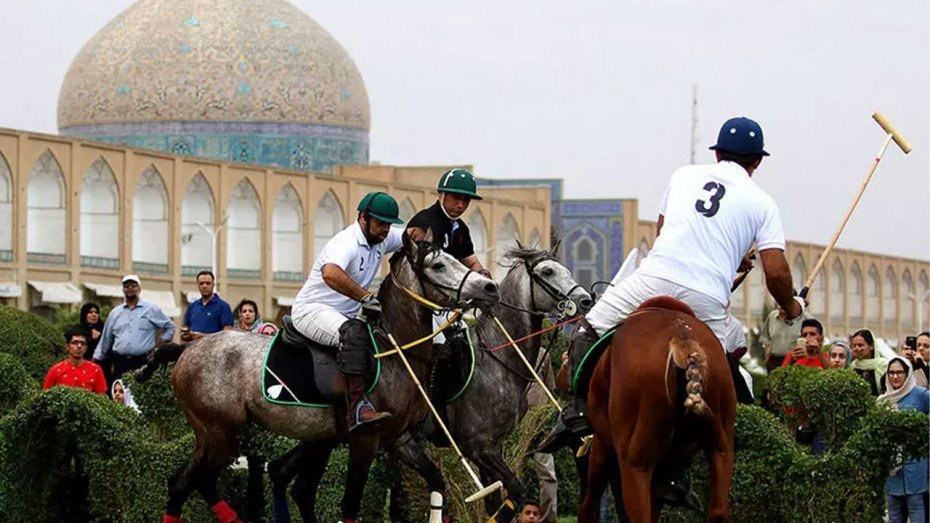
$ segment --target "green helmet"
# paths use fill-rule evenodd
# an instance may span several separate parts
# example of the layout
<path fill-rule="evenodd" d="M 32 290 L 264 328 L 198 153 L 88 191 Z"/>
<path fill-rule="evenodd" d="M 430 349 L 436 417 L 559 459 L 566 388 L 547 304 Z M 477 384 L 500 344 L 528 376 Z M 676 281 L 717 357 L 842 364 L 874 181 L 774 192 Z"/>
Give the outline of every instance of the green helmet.
<path fill-rule="evenodd" d="M 400 224 L 404 222 L 399 217 L 399 208 L 398 204 L 394 198 L 388 194 L 383 192 L 371 192 L 364 196 L 359 203 L 357 209 L 360 213 L 367 214 L 383 222 L 394 224 Z"/>
<path fill-rule="evenodd" d="M 477 194 L 477 187 L 475 179 L 472 173 L 467 170 L 458 168 L 447 171 L 440 177 L 437 189 L 440 192 L 456 193 L 464 195 L 476 200 L 480 200 L 483 198 Z"/>

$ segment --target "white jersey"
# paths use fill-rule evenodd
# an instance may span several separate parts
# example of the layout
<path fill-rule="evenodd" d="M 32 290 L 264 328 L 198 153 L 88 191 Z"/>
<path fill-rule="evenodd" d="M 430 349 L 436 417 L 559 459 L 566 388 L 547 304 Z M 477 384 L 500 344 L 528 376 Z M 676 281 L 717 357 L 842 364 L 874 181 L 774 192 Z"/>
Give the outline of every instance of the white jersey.
<path fill-rule="evenodd" d="M 306 281 L 296 297 L 292 310 L 292 317 L 304 316 L 309 305 L 322 305 L 334 309 L 347 317 L 354 317 L 360 307 L 360 303 L 334 290 L 323 280 L 322 269 L 325 264 L 335 264 L 345 271 L 350 278 L 363 288 L 368 288 L 377 275 L 384 255 L 401 249 L 403 229 L 392 227 L 386 239 L 382 242 L 373 246 L 369 245 L 358 222 L 354 222 L 329 240 L 316 260 Z"/>
<path fill-rule="evenodd" d="M 663 279 L 710 296 L 726 306 L 729 302 L 731 286 L 742 258 L 754 244 L 758 250 L 777 248 L 784 250 L 785 242 L 780 215 L 774 200 L 761 189 L 738 164 L 724 161 L 716 164 L 683 166 L 673 174 L 660 205 L 659 214 L 664 216 L 663 226 L 652 249 L 637 270 L 638 273 Z"/>

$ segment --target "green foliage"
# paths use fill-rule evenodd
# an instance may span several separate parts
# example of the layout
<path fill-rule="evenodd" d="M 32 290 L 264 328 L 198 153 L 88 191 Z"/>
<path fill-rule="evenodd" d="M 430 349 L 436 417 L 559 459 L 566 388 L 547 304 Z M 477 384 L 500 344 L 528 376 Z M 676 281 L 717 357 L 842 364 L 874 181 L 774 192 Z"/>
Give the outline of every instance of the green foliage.
<path fill-rule="evenodd" d="M 12 355 L 22 364 L 28 374 L 38 381 L 42 380 L 51 366 L 65 356 L 64 340 L 61 334 L 52 324 L 37 316 L 8 306 L 0 306 L 0 352 Z"/>
<path fill-rule="evenodd" d="M 25 369 L 18 359 L 10 354 L 0 353 L 0 389 L 0 417 L 33 394 L 38 391 L 38 382 L 29 376 Z"/>

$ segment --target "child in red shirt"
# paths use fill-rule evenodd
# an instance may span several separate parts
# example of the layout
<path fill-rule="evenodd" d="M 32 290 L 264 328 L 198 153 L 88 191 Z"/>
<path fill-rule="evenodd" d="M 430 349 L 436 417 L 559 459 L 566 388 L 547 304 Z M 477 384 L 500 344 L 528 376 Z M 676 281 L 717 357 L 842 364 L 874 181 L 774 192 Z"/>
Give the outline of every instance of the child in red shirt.
<path fill-rule="evenodd" d="M 107 391 L 107 385 L 101 367 L 95 363 L 84 360 L 84 355 L 87 348 L 86 334 L 80 326 L 72 326 L 65 334 L 68 358 L 51 367 L 44 381 L 43 390 L 59 385 L 80 388 L 104 395 Z"/>

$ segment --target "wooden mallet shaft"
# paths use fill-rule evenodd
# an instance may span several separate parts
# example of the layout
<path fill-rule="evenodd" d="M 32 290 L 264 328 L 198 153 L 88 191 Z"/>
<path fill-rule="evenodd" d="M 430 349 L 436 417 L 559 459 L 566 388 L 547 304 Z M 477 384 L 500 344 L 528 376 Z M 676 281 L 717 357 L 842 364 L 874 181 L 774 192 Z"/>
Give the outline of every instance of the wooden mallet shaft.
<path fill-rule="evenodd" d="M 863 194 L 890 142 L 894 141 L 906 155 L 912 150 L 910 145 L 880 112 L 874 112 L 872 117 L 886 133 L 885 139 L 855 197 L 828 245 L 823 252 L 798 295 L 802 298 L 806 298 L 810 288 L 819 273 L 858 204 Z"/>

